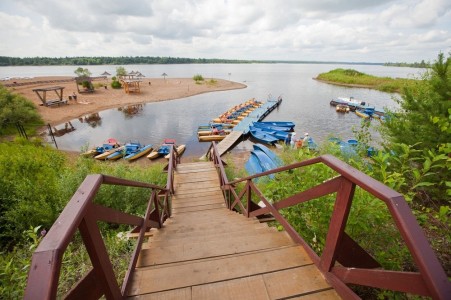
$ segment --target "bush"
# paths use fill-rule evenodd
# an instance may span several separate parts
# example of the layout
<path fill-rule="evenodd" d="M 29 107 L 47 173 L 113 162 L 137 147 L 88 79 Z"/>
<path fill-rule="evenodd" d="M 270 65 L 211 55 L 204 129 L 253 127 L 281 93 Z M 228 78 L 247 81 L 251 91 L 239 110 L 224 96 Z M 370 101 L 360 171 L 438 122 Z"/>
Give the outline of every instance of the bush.
<path fill-rule="evenodd" d="M 19 123 L 25 127 L 30 127 L 41 126 L 43 122 L 34 104 L 23 96 L 16 94 L 10 93 L 7 89 L 0 85 L 0 134 L 6 134 L 14 128 L 16 123 Z"/>
<path fill-rule="evenodd" d="M 204 79 L 202 75 L 198 74 L 193 76 L 193 80 L 197 82 L 196 83 L 200 81 L 204 81 Z"/>
<path fill-rule="evenodd" d="M 111 87 L 115 89 L 119 89 L 123 87 L 122 86 L 120 82 L 116 80 L 113 80 L 111 84 Z"/>

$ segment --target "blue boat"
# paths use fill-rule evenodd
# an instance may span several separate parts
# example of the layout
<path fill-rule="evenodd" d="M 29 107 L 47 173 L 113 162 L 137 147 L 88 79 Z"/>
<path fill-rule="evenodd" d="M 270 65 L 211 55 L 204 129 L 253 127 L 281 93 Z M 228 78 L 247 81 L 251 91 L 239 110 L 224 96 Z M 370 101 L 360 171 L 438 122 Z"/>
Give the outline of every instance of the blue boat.
<path fill-rule="evenodd" d="M 145 155 L 146 155 L 152 151 L 152 144 L 147 144 L 149 145 L 142 146 L 138 143 L 135 144 L 131 143 L 126 145 L 126 152 L 124 158 L 125 160 L 132 161 L 137 159 Z M 131 145 L 128 148 L 127 145 Z"/>
<path fill-rule="evenodd" d="M 258 131 L 259 130 L 271 135 L 283 141 L 286 139 L 289 134 L 289 132 L 283 131 L 277 131 L 270 128 L 264 127 L 258 127 L 250 126 L 249 129 Z"/>
<path fill-rule="evenodd" d="M 148 153 L 147 158 L 152 159 L 159 158 L 157 157 L 165 156 L 169 154 L 172 147 L 174 147 L 176 142 L 175 139 L 164 139 L 164 140 L 161 145 L 158 149 L 153 151 L 149 154 Z"/>
<path fill-rule="evenodd" d="M 256 155 L 263 170 L 263 172 L 274 169 L 278 167 L 263 151 L 259 150 L 253 150 L 254 155 Z M 274 178 L 274 174 L 272 174 L 268 176 L 271 178 Z"/>
<path fill-rule="evenodd" d="M 287 127 L 291 129 L 289 130 L 293 130 L 295 126 L 295 123 L 291 122 L 281 121 L 261 121 L 257 123 L 259 123 L 264 125 L 280 127 Z"/>
<path fill-rule="evenodd" d="M 269 134 L 267 134 L 259 130 L 250 130 L 252 137 L 259 141 L 263 143 L 272 144 L 276 143 L 278 140 L 279 139 Z"/>
<path fill-rule="evenodd" d="M 259 122 L 254 122 L 253 125 L 254 127 L 263 128 L 268 128 L 272 130 L 279 131 L 285 131 L 283 132 L 291 131 L 291 128 L 289 127 L 274 126 L 266 124 Z"/>
<path fill-rule="evenodd" d="M 262 166 L 261 166 L 258 158 L 255 153 L 251 152 L 250 158 L 248 160 L 245 165 L 245 168 L 249 175 L 253 175 L 258 174 L 263 172 L 263 170 Z"/>
<path fill-rule="evenodd" d="M 273 161 L 275 166 L 278 167 L 282 166 L 283 164 L 282 160 L 273 152 L 268 148 L 265 146 L 261 144 L 254 144 L 253 146 L 254 150 L 258 150 L 263 152 Z"/>

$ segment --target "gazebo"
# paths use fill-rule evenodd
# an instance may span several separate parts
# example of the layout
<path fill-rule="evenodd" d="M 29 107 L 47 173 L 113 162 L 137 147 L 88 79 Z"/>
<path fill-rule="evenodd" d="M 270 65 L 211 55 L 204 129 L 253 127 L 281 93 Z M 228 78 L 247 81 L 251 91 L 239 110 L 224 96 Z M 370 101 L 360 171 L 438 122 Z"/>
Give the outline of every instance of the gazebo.
<path fill-rule="evenodd" d="M 33 89 L 33 91 L 37 94 L 39 98 L 42 102 L 44 106 L 50 106 L 63 104 L 67 104 L 67 100 L 63 99 L 63 91 L 65 87 L 57 86 L 53 87 L 49 87 L 45 88 Z M 47 97 L 47 92 L 49 91 L 54 91 L 58 97 L 57 99 L 52 100 L 48 100 Z"/>

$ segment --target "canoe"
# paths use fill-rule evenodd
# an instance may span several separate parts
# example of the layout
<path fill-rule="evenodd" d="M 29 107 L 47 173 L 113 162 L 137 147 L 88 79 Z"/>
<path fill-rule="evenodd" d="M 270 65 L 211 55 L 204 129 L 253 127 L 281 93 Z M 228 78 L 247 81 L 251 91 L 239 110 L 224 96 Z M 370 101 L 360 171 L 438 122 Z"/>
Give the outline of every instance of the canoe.
<path fill-rule="evenodd" d="M 127 154 L 124 157 L 125 160 L 132 161 L 137 159 L 145 155 L 149 154 L 152 150 L 152 144 L 149 144 L 142 147 L 136 149 L 131 149 L 131 151 L 125 153 Z"/>
<path fill-rule="evenodd" d="M 295 126 L 295 123 L 286 121 L 261 121 L 257 123 L 271 126 L 282 127 L 289 127 L 291 131 Z"/>
<path fill-rule="evenodd" d="M 261 131 L 250 130 L 252 137 L 259 141 L 263 143 L 273 144 L 277 142 L 278 140 L 279 139 L 269 134 L 266 134 Z"/>
<path fill-rule="evenodd" d="M 116 152 L 122 152 L 124 148 L 124 146 L 120 146 L 120 147 L 109 150 L 102 153 L 94 157 L 95 159 L 100 160 L 104 160 L 110 155 Z"/>
<path fill-rule="evenodd" d="M 180 156 L 183 154 L 186 148 L 186 145 L 178 145 L 176 148 L 177 155 Z M 169 160 L 170 156 L 170 154 L 168 154 L 164 157 Z"/>
<path fill-rule="evenodd" d="M 252 151 L 257 157 L 264 172 L 265 171 L 271 170 L 277 168 L 277 166 L 263 151 L 255 149 L 255 150 Z"/>
<path fill-rule="evenodd" d="M 258 150 L 264 152 L 273 162 L 276 167 L 279 167 L 283 165 L 283 163 L 281 159 L 273 152 L 267 147 L 265 145 L 259 144 L 254 144 L 253 146 L 254 150 Z"/>

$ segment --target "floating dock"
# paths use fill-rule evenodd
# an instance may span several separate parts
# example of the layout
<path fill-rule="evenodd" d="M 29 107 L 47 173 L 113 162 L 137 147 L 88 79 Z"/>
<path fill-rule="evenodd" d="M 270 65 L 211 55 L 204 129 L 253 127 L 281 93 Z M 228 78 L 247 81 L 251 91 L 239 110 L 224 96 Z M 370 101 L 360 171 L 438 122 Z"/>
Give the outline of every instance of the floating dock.
<path fill-rule="evenodd" d="M 239 140 L 241 136 L 249 133 L 249 127 L 255 122 L 261 121 L 281 103 L 282 98 L 275 100 L 269 100 L 251 112 L 248 116 L 243 118 L 232 130 L 230 134 L 218 144 L 218 149 L 220 157 L 229 149 Z"/>

